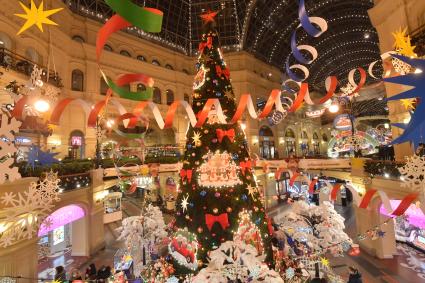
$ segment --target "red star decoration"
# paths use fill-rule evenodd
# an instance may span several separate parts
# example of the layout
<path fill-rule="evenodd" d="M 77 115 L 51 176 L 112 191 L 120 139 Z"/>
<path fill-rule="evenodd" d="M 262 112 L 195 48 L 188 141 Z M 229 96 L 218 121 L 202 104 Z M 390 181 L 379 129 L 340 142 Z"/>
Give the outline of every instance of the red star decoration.
<path fill-rule="evenodd" d="M 208 11 L 204 13 L 201 15 L 200 16 L 204 22 L 204 23 L 213 22 L 215 17 L 218 13 L 219 12 L 214 12 L 210 10 L 208 10 Z"/>

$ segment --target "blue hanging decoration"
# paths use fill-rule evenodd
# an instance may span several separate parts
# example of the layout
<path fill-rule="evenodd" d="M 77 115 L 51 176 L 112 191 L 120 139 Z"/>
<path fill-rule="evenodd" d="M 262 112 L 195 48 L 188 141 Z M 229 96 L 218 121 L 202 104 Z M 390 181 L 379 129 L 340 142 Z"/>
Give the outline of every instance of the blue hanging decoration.
<path fill-rule="evenodd" d="M 45 152 L 41 150 L 39 146 L 32 145 L 34 146 L 31 146 L 29 151 L 28 154 L 28 162 L 27 166 L 31 166 L 34 170 L 36 163 L 40 164 L 42 166 L 49 166 L 56 163 L 60 163 L 58 162 L 60 161 L 53 157 L 60 153 L 51 153 L 49 150 Z"/>
<path fill-rule="evenodd" d="M 283 121 L 283 120 L 286 116 L 285 113 L 276 110 L 267 118 L 270 126 L 274 126 L 278 124 Z"/>
<path fill-rule="evenodd" d="M 241 197 L 242 200 L 245 201 L 248 199 L 247 195 L 245 194 L 244 193 Z"/>
<path fill-rule="evenodd" d="M 406 75 L 388 78 L 384 78 L 385 82 L 400 84 L 413 87 L 413 88 L 387 99 L 388 101 L 404 99 L 420 98 L 416 108 L 408 124 L 403 124 L 397 123 L 392 125 L 404 129 L 404 133 L 392 141 L 392 144 L 397 144 L 409 141 L 416 148 L 424 140 L 425 128 L 425 102 L 424 104 L 425 96 L 425 59 L 410 58 L 396 54 L 392 54 L 392 56 L 410 65 L 421 72 L 410 73 Z"/>
<path fill-rule="evenodd" d="M 205 197 L 207 193 L 204 189 L 203 191 L 200 192 L 200 195 L 203 197 Z"/>

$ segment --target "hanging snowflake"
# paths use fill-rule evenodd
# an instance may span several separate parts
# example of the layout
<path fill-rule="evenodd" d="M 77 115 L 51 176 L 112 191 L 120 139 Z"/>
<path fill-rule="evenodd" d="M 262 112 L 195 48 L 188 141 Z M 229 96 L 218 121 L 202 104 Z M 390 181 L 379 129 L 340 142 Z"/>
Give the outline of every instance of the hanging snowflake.
<path fill-rule="evenodd" d="M 51 172 L 47 173 L 44 179 L 31 183 L 28 191 L 21 193 L 7 192 L 0 196 L 0 201 L 4 206 L 3 211 L 5 216 L 2 220 L 6 229 L 0 236 L 0 247 L 6 247 L 11 245 L 18 241 L 25 239 L 31 239 L 38 230 L 39 226 L 48 215 L 54 207 L 54 203 L 59 200 L 59 180 L 56 173 Z"/>
<path fill-rule="evenodd" d="M 286 269 L 286 278 L 290 280 L 291 279 L 295 276 L 295 270 L 293 268 L 289 267 L 290 268 Z"/>
<path fill-rule="evenodd" d="M 397 58 L 392 58 L 392 64 L 394 68 L 394 70 L 402 75 L 404 75 L 411 72 L 411 66 L 408 64 L 402 61 Z"/>
<path fill-rule="evenodd" d="M 402 176 L 401 179 L 403 181 L 402 186 L 405 187 L 412 188 L 419 191 L 424 189 L 425 181 L 424 176 L 425 178 L 425 156 L 420 156 L 416 155 L 406 157 L 406 164 L 398 169 Z"/>
<path fill-rule="evenodd" d="M 356 88 L 350 83 L 348 82 L 346 86 L 340 88 L 342 92 L 342 96 L 345 97 L 350 95 L 351 96 L 357 97 L 359 94 L 358 92 L 354 93 L 353 92 Z"/>
<path fill-rule="evenodd" d="M 12 167 L 14 162 L 14 154 L 17 153 L 17 149 L 14 143 L 15 137 L 15 133 L 18 133 L 21 122 L 17 121 L 15 118 L 9 119 L 6 114 L 1 115 L 0 140 L 0 168 L 1 172 L 0 177 L 0 184 L 5 182 L 6 180 L 13 181 L 21 178 L 17 167 Z"/>

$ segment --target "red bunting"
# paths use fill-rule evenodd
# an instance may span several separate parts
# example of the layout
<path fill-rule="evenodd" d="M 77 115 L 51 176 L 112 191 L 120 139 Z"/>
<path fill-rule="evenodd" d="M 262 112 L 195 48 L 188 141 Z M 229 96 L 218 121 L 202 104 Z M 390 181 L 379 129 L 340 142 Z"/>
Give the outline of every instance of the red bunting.
<path fill-rule="evenodd" d="M 339 189 L 340 189 L 342 185 L 341 183 L 338 183 L 334 185 L 331 192 L 330 197 L 331 200 L 334 201 L 335 201 L 337 197 L 337 193 Z"/>
<path fill-rule="evenodd" d="M 403 198 L 399 205 L 392 213 L 392 215 L 397 216 L 399 216 L 405 213 L 405 212 L 416 198 L 417 198 L 418 194 L 419 193 L 412 193 Z"/>
<path fill-rule="evenodd" d="M 210 214 L 206 214 L 205 217 L 205 222 L 207 227 L 210 232 L 214 224 L 215 223 L 219 223 L 223 230 L 224 230 L 230 226 L 227 213 L 224 213 L 217 216 Z"/>
<path fill-rule="evenodd" d="M 228 130 L 216 129 L 216 133 L 219 143 L 222 143 L 224 137 L 228 137 L 229 140 L 233 143 L 235 139 L 235 130 L 233 129 Z"/>
<path fill-rule="evenodd" d="M 363 208 L 363 209 L 367 208 L 372 198 L 377 191 L 378 190 L 370 189 L 366 192 L 366 193 L 361 202 L 359 206 L 359 208 Z"/>

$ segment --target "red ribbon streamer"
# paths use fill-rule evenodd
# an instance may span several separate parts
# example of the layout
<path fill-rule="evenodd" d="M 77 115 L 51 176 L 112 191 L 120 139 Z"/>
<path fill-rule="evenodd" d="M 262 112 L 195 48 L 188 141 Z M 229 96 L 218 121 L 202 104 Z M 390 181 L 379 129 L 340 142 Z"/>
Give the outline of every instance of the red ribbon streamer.
<path fill-rule="evenodd" d="M 392 212 L 392 215 L 397 216 L 399 216 L 405 213 L 405 212 L 409 207 L 413 201 L 417 198 L 418 194 L 419 193 L 412 193 L 403 198 L 398 207 Z"/>
<path fill-rule="evenodd" d="M 193 173 L 192 169 L 181 169 L 180 172 L 180 176 L 183 182 L 185 178 L 190 182 L 191 182 L 192 176 L 192 171 Z"/>
<path fill-rule="evenodd" d="M 366 193 L 361 202 L 359 206 L 359 208 L 361 208 L 366 209 L 369 204 L 372 198 L 377 191 L 378 190 L 370 189 L 369 189 Z"/>
<path fill-rule="evenodd" d="M 15 103 L 14 108 L 11 114 L 12 116 L 19 120 L 22 120 L 23 118 L 23 114 L 24 108 L 28 100 L 28 97 L 26 96 L 24 96 Z"/>
<path fill-rule="evenodd" d="M 210 50 L 212 47 L 212 38 L 213 37 L 209 36 L 208 35 L 207 42 L 201 42 L 199 45 L 199 51 L 202 53 L 205 47 L 208 47 Z"/>
<path fill-rule="evenodd" d="M 230 77 L 230 72 L 228 68 L 226 68 L 223 70 L 220 65 L 216 65 L 216 72 L 219 77 L 221 77 L 223 74 L 228 80 Z"/>
<path fill-rule="evenodd" d="M 300 176 L 300 173 L 297 172 L 296 171 L 290 179 L 289 184 L 291 186 L 293 186 L 297 177 Z"/>
<path fill-rule="evenodd" d="M 337 197 L 337 193 L 340 188 L 341 188 L 342 184 L 338 183 L 339 184 L 335 184 L 332 189 L 330 196 L 331 200 L 334 201 L 335 201 Z"/>
<path fill-rule="evenodd" d="M 216 129 L 216 132 L 217 138 L 220 143 L 222 143 L 223 139 L 223 138 L 227 136 L 229 140 L 233 143 L 235 139 L 235 130 L 233 129 L 228 130 Z"/>
<path fill-rule="evenodd" d="M 309 192 L 310 194 L 314 193 L 314 188 L 316 184 L 318 181 L 318 179 L 313 179 L 311 183 L 310 181 L 309 188 Z"/>
<path fill-rule="evenodd" d="M 219 223 L 223 230 L 230 226 L 228 219 L 228 214 L 226 213 L 224 213 L 217 216 L 210 214 L 206 214 L 205 217 L 205 222 L 207 227 L 210 232 L 212 228 L 212 227 L 214 224 L 215 223 Z"/>

